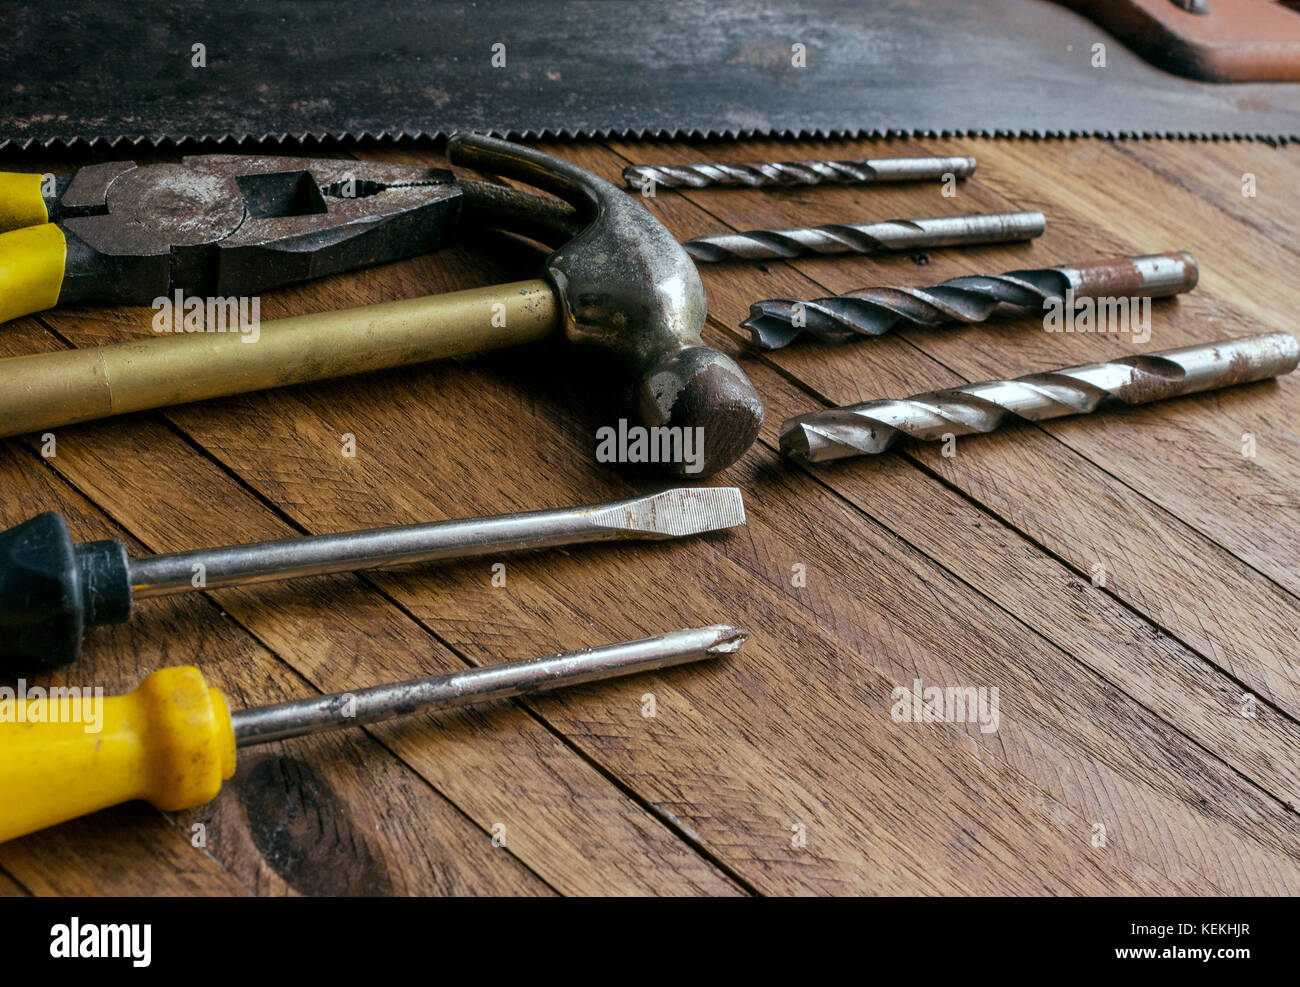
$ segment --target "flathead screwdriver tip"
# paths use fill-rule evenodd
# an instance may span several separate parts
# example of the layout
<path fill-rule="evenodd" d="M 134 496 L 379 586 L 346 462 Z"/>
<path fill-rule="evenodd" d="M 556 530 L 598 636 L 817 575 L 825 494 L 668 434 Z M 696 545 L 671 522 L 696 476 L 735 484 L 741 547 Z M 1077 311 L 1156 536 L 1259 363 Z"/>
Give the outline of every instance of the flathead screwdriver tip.
<path fill-rule="evenodd" d="M 734 487 L 700 487 L 696 488 L 676 488 L 599 507 L 591 515 L 592 523 L 654 538 L 681 537 L 745 525 L 746 521 L 741 490 Z"/>

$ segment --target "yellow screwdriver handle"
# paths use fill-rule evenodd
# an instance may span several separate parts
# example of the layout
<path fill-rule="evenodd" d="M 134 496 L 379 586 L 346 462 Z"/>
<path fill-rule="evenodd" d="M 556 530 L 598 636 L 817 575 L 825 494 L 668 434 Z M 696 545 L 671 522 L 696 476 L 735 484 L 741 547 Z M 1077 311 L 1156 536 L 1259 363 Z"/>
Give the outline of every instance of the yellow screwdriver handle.
<path fill-rule="evenodd" d="M 54 307 L 58 301 L 65 273 L 66 257 L 66 238 L 58 224 L 46 223 L 0 233 L 0 322 Z"/>
<path fill-rule="evenodd" d="M 0 172 L 0 232 L 49 223 L 49 214 L 42 192 L 43 175 L 36 174 Z"/>
<path fill-rule="evenodd" d="M 50 694 L 42 698 L 0 698 L 0 842 L 122 802 L 143 799 L 166 811 L 195 807 L 212 800 L 235 770 L 235 739 L 226 700 L 217 689 L 209 688 L 198 669 L 186 666 L 156 670 L 131 694 L 85 699 L 91 690 L 80 689 L 82 702 Z"/>

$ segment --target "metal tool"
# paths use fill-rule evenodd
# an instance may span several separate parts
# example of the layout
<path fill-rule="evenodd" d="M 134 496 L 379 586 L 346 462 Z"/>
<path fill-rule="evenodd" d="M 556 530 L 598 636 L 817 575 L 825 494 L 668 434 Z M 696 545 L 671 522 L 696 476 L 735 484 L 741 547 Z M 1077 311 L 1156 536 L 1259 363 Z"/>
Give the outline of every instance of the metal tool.
<path fill-rule="evenodd" d="M 721 623 L 623 643 L 461 671 L 231 713 L 221 691 L 209 687 L 199 669 L 186 665 L 153 672 L 136 690 L 126 695 L 82 701 L 92 690 L 78 690 L 75 698 L 11 698 L 12 714 L 0 722 L 0 842 L 120 803 L 144 798 L 163 811 L 177 811 L 208 803 L 235 772 L 237 748 L 487 701 L 522 696 L 704 660 L 736 652 L 746 641 L 746 632 Z"/>
<path fill-rule="evenodd" d="M 595 505 L 321 535 L 131 559 L 119 540 L 74 544 L 62 516 L 48 511 L 0 534 L 0 671 L 15 674 L 55 667 L 77 660 L 86 628 L 127 621 L 135 599 L 307 576 L 593 542 L 672 539 L 743 525 L 746 517 L 739 488 L 683 488 Z"/>
<path fill-rule="evenodd" d="M 902 219 L 862 224 L 831 224 L 807 228 L 760 230 L 696 237 L 683 243 L 687 252 L 698 261 L 718 262 L 745 259 L 791 258 L 809 254 L 871 254 L 952 246 L 984 244 L 1026 240 L 1042 235 L 1046 220 L 1041 212 L 1025 211 L 1005 214 L 980 214 L 920 219 Z"/>
<path fill-rule="evenodd" d="M 182 162 L 139 166 L 127 160 L 91 165 L 47 183 L 41 174 L 0 173 L 0 322 L 59 304 L 90 302 L 149 305 L 178 291 L 191 296 L 252 296 L 271 288 L 431 251 L 448 241 L 460 218 L 462 189 L 447 170 L 373 162 L 237 155 L 188 156 Z"/>
<path fill-rule="evenodd" d="M 971 323 L 986 321 L 999 307 L 1041 312 L 1051 302 L 1172 296 L 1192 289 L 1198 281 L 1198 266 L 1193 256 L 1186 252 L 1109 258 L 1077 265 L 1017 270 L 994 276 L 960 276 L 926 288 L 870 287 L 812 300 L 772 299 L 752 303 L 750 317 L 740 324 L 750 330 L 754 345 L 767 350 L 781 349 L 806 331 L 823 342 L 839 342 L 857 337 L 881 335 L 901 326 L 933 328 L 950 322 Z"/>
<path fill-rule="evenodd" d="M 903 436 L 930 441 L 946 437 L 990 432 L 1014 418 L 1037 421 L 1090 412 L 1107 405 L 1138 405 L 1166 398 L 1257 381 L 1289 373 L 1300 363 L 1300 343 L 1289 333 L 1267 333 L 1027 375 L 1016 379 L 989 381 L 924 393 L 900 400 L 886 399 L 805 414 L 785 421 L 780 432 L 781 451 L 798 460 L 814 463 L 883 452 Z"/>
<path fill-rule="evenodd" d="M 505 141 L 466 135 L 451 139 L 447 151 L 452 163 L 532 183 L 570 203 L 484 184 L 465 197 L 463 224 L 520 232 L 558 248 L 544 261 L 544 277 L 491 287 L 260 323 L 257 337 L 223 331 L 171 334 L 146 340 L 0 360 L 0 436 L 38 431 L 108 416 L 532 342 L 562 333 L 570 342 L 607 351 L 631 378 L 637 413 L 645 426 L 704 430 L 703 478 L 731 464 L 751 445 L 762 420 L 762 402 L 737 363 L 701 340 L 707 302 L 695 265 L 669 232 L 633 197 L 570 163 Z M 683 463 L 669 467 L 684 475 Z"/>
<path fill-rule="evenodd" d="M 629 17 L 629 2 L 504 0 L 471 4 L 412 4 L 403 0 L 370 0 L 361 17 L 343 0 L 295 4 L 190 4 L 183 19 L 151 17 L 96 0 L 65 0 L 60 4 L 24 5 L 13 29 L 0 34 L 0 91 L 5 94 L 0 146 L 49 148 L 52 142 L 174 142 L 205 139 L 320 140 L 347 137 L 371 141 L 444 137 L 460 129 L 532 138 L 871 138 L 1145 136 L 1290 140 L 1300 135 L 1300 99 L 1293 83 L 1202 86 L 1152 67 L 1126 43 L 1059 4 L 1037 0 L 873 0 L 868 8 L 853 0 L 748 0 L 744 3 L 680 2 L 655 4 L 654 16 Z M 1272 9 L 1278 23 L 1296 13 L 1268 0 L 1228 0 L 1228 7 Z M 245 57 L 224 57 L 210 39 L 251 39 Z M 1184 21 L 1205 21 L 1162 0 L 1128 0 L 1149 9 L 1163 4 Z M 207 39 L 209 68 L 192 66 L 192 46 Z M 176 84 L 160 85 L 160 73 L 178 72 Z M 1239 45 L 1257 61 L 1264 45 Z"/>
<path fill-rule="evenodd" d="M 956 178 L 967 178 L 977 169 L 974 157 L 931 157 L 793 161 L 746 163 L 712 162 L 654 165 L 630 165 L 623 169 L 622 176 L 627 187 L 640 187 L 648 181 L 669 188 L 685 187 L 698 188 L 714 186 L 769 187 L 811 186 L 822 184 L 861 185 L 900 182 L 940 181 L 950 175 Z"/>

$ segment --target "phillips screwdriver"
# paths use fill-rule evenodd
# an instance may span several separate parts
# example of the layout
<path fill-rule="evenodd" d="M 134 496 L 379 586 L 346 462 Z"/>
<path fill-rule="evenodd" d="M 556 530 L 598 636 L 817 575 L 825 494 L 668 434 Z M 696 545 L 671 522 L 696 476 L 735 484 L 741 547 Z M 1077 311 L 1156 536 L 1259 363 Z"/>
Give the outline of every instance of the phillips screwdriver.
<path fill-rule="evenodd" d="M 996 380 L 933 391 L 898 400 L 886 399 L 805 414 L 784 421 L 779 435 L 782 452 L 804 462 L 816 463 L 883 452 L 905 435 L 920 440 L 939 440 L 945 436 L 991 432 L 1009 419 L 1044 420 L 1091 412 L 1104 405 L 1138 405 L 1166 398 L 1267 379 L 1292 372 L 1300 362 L 1300 343 L 1288 333 L 1266 333 L 1028 375 L 1010 380 Z"/>
<path fill-rule="evenodd" d="M 915 219 L 901 219 L 862 224 L 833 224 L 811 227 L 774 230 L 758 230 L 702 236 L 685 241 L 682 246 L 698 262 L 721 262 L 744 259 L 792 258 L 809 254 L 823 255 L 853 253 L 871 255 L 885 252 L 1021 241 L 1041 236 L 1045 228 L 1045 216 L 1036 210 L 1011 213 L 983 214 Z"/>
<path fill-rule="evenodd" d="M 193 808 L 212 800 L 234 772 L 237 748 L 416 713 L 529 694 L 697 661 L 735 652 L 746 641 L 746 633 L 732 626 L 719 624 L 584 650 L 481 667 L 231 713 L 220 690 L 209 687 L 195 666 L 166 667 L 151 674 L 133 693 L 97 699 L 91 690 L 82 690 L 72 698 L 0 699 L 0 710 L 11 707 L 0 720 L 0 842 L 120 803 L 143 798 L 165 812 Z"/>
<path fill-rule="evenodd" d="M 1190 290 L 1197 284 L 1198 266 L 1193 256 L 1185 251 L 1163 254 L 1108 258 L 1080 264 L 1017 270 L 994 276 L 980 275 L 960 276 L 926 288 L 870 287 L 812 300 L 770 299 L 753 302 L 749 318 L 742 323 L 758 348 L 773 350 L 786 346 L 805 331 L 824 342 L 838 342 L 857 337 L 881 335 L 897 327 L 937 327 L 946 323 L 985 322 L 999 307 L 1042 311 L 1049 303 L 1108 298 L 1166 297 Z"/>
<path fill-rule="evenodd" d="M 681 488 L 595 505 L 365 530 L 129 559 L 121 541 L 108 540 L 74 544 L 62 516 L 48 511 L 0 534 L 0 671 L 12 674 L 56 667 L 78 659 L 85 628 L 127 621 L 135 599 L 283 579 L 590 542 L 671 539 L 742 525 L 746 522 L 740 489 L 732 487 Z"/>

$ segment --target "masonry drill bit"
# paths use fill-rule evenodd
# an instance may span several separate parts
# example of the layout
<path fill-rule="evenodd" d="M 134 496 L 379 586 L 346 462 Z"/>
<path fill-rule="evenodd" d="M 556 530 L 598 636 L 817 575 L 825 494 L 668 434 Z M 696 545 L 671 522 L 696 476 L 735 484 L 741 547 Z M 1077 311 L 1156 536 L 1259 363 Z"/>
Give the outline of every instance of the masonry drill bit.
<path fill-rule="evenodd" d="M 222 692 L 209 686 L 198 667 L 180 666 L 156 670 L 130 694 L 97 698 L 91 688 L 62 688 L 63 698 L 42 695 L 8 700 L 13 715 L 0 718 L 0 842 L 123 802 L 142 799 L 167 812 L 193 808 L 212 800 L 235 771 L 239 749 L 314 733 L 542 692 L 734 654 L 746 641 L 747 633 L 725 623 L 544 657 L 489 665 L 274 705 L 231 711 Z"/>
<path fill-rule="evenodd" d="M 752 303 L 749 318 L 743 322 L 757 347 L 771 351 L 786 346 L 805 331 L 825 342 L 838 342 L 861 336 L 878 336 L 901 326 L 937 327 L 946 323 L 973 323 L 986 321 L 999 307 L 1041 311 L 1052 301 L 1068 305 L 1087 299 L 1160 298 L 1188 291 L 1196 285 L 1199 271 L 1194 257 L 1186 252 L 1094 260 L 1081 265 L 1017 270 L 994 276 L 960 276 L 926 288 L 870 287 L 812 300 L 772 299 Z"/>
<path fill-rule="evenodd" d="M 978 214 L 950 217 L 892 220 L 866 224 L 833 224 L 814 227 L 777 230 L 756 230 L 699 237 L 686 241 L 682 246 L 698 261 L 717 262 L 741 259 L 791 258 L 809 254 L 877 253 L 951 246 L 997 243 L 1030 239 L 1041 235 L 1045 227 L 1045 216 L 1037 210 L 1002 214 Z"/>
<path fill-rule="evenodd" d="M 640 187 L 648 181 L 668 188 L 721 186 L 772 187 L 813 186 L 823 184 L 858 185 L 897 182 L 939 181 L 950 175 L 959 178 L 969 177 L 977 167 L 973 156 L 900 158 L 739 163 L 713 162 L 655 165 L 630 165 L 623 170 L 622 177 L 628 187 Z"/>
<path fill-rule="evenodd" d="M 127 621 L 136 599 L 283 579 L 600 541 L 672 539 L 745 524 L 742 496 L 736 487 L 681 488 L 597 505 L 355 531 L 128 559 L 123 543 L 113 540 L 73 544 L 63 517 L 50 511 L 0 534 L 0 670 L 20 674 L 33 668 L 55 667 L 78 658 L 84 628 Z"/>
<path fill-rule="evenodd" d="M 781 451 L 798 460 L 814 463 L 883 452 L 903 436 L 924 440 L 992 431 L 1010 419 L 1041 420 L 1091 412 L 1105 405 L 1134 405 L 1278 376 L 1293 371 L 1300 362 L 1300 343 L 1289 333 L 1267 333 L 1033 374 L 1010 380 L 996 380 L 929 392 L 899 400 L 885 399 L 793 417 L 781 425 Z"/>

